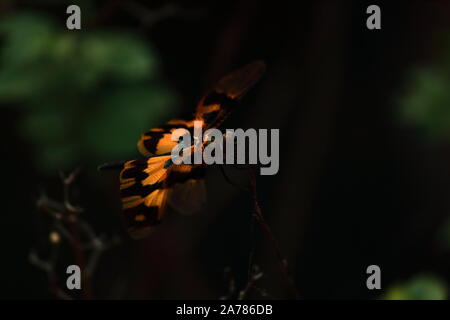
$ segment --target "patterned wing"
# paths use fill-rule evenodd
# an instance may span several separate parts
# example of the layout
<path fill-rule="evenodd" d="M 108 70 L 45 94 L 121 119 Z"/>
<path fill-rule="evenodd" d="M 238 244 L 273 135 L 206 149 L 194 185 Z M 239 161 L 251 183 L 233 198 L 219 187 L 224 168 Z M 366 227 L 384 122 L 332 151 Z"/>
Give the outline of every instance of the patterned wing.
<path fill-rule="evenodd" d="M 151 129 L 142 135 L 137 144 L 138 149 L 143 156 L 149 157 L 171 153 L 172 149 L 177 143 L 176 141 L 171 141 L 172 132 L 179 128 L 192 129 L 194 125 L 193 121 L 187 121 L 178 119 L 176 120 L 172 120 L 162 126 L 158 128 Z"/>
<path fill-rule="evenodd" d="M 184 214 L 191 214 L 200 211 L 206 200 L 206 190 L 204 182 L 204 167 L 200 166 L 186 165 L 174 165 L 171 169 L 170 173 L 167 179 L 167 184 L 169 191 L 167 201 L 170 206 L 178 212 Z"/>
<path fill-rule="evenodd" d="M 170 156 L 160 156 L 142 160 L 134 160 L 126 162 L 120 176 L 120 191 L 124 216 L 128 231 L 133 238 L 141 238 L 149 234 L 155 226 L 159 224 L 165 213 L 166 202 L 168 194 L 168 190 L 165 186 L 164 182 L 168 175 L 171 164 Z"/>
<path fill-rule="evenodd" d="M 255 61 L 229 74 L 221 79 L 212 90 L 209 91 L 200 101 L 197 107 L 196 118 L 198 120 L 203 120 L 206 124 L 206 128 L 217 127 L 224 121 L 231 111 L 235 103 L 244 96 L 247 91 L 256 83 L 265 71 L 265 63 L 262 61 Z"/>
<path fill-rule="evenodd" d="M 203 173 L 204 169 L 202 166 L 186 165 L 182 164 L 178 165 L 173 164 L 170 155 L 166 156 L 158 156 L 142 160 L 134 160 L 126 162 L 120 176 L 120 191 L 121 195 L 123 212 L 128 231 L 133 238 L 141 238 L 150 234 L 161 221 L 167 210 L 167 204 L 180 213 L 193 213 L 199 210 L 205 201 L 206 197 L 206 193 L 203 180 Z"/>

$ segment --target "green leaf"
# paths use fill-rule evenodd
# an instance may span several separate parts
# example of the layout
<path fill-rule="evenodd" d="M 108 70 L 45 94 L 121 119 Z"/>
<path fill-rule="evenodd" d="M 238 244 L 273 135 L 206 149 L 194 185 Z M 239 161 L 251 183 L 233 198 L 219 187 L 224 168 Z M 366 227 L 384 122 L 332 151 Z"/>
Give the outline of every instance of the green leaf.
<path fill-rule="evenodd" d="M 26 12 L 7 17 L 0 21 L 0 36 L 3 40 L 0 55 L 0 103 L 9 102 L 26 107 L 22 110 L 23 118 L 18 128 L 18 132 L 33 144 L 37 163 L 42 170 L 47 171 L 63 169 L 81 162 L 90 163 L 124 158 L 136 152 L 136 142 L 140 134 L 150 127 L 158 125 L 172 115 L 177 100 L 173 92 L 161 82 L 157 55 L 148 43 L 134 34 L 121 31 L 108 31 L 93 33 L 88 30 L 81 32 L 69 32 L 62 26 L 55 27 L 53 21 L 37 13 Z"/>
<path fill-rule="evenodd" d="M 151 127 L 159 124 L 165 119 L 172 114 L 176 100 L 173 93 L 162 87 L 154 87 L 139 86 L 135 87 L 130 87 L 115 91 L 100 99 L 98 111 L 93 116 L 89 118 L 85 132 L 85 137 L 89 144 L 89 150 L 93 153 L 104 159 L 120 157 L 125 155 L 129 155 L 136 151 L 136 143 L 140 135 L 145 131 Z"/>
<path fill-rule="evenodd" d="M 2 50 L 1 59 L 2 65 L 17 66 L 21 66 L 34 62 L 39 58 L 48 53 L 54 39 L 54 26 L 45 16 L 35 13 L 25 12 L 12 16 L 8 17 L 0 22 L 0 35 L 7 39 Z"/>
<path fill-rule="evenodd" d="M 445 300 L 447 297 L 447 289 L 445 283 L 441 280 L 435 276 L 431 275 L 420 275 L 407 282 L 402 284 L 392 286 L 387 292 L 383 298 L 389 300 Z"/>
<path fill-rule="evenodd" d="M 86 68 L 90 68 L 106 74 L 116 80 L 125 81 L 133 81 L 150 78 L 154 77 L 158 72 L 158 64 L 153 52 L 144 42 L 135 36 L 122 33 L 116 34 L 110 34 L 105 33 L 89 35 L 82 41 L 80 50 L 82 57 L 86 64 Z"/>
<path fill-rule="evenodd" d="M 45 83 L 44 79 L 39 76 L 39 68 L 31 68 L 26 71 L 20 71 L 16 68 L 7 66 L 0 69 L 0 100 L 7 101 L 13 101 L 19 99 L 25 99 L 38 93 L 41 91 Z"/>

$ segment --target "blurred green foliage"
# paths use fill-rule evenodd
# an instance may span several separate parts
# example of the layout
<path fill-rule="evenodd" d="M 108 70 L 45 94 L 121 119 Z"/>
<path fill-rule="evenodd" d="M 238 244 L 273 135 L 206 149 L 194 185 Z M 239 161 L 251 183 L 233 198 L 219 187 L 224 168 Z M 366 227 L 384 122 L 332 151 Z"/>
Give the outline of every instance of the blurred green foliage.
<path fill-rule="evenodd" d="M 447 299 L 447 288 L 442 280 L 432 275 L 419 275 L 408 281 L 402 284 L 392 286 L 383 297 L 383 299 L 392 300 L 443 300 Z"/>
<path fill-rule="evenodd" d="M 23 12 L 1 18 L 0 25 L 1 48 L 0 59 L 0 102 L 2 106 L 19 108 L 22 116 L 17 132 L 35 147 L 36 163 L 42 170 L 52 172 L 73 167 L 81 162 L 93 164 L 132 156 L 136 149 L 136 141 L 141 133 L 173 115 L 177 101 L 176 94 L 162 81 L 157 56 L 154 49 L 145 41 L 133 33 L 122 31 L 68 31 L 64 24 L 57 24 L 49 18 L 36 12 Z"/>
<path fill-rule="evenodd" d="M 411 72 L 405 95 L 400 100 L 402 118 L 417 127 L 422 135 L 426 137 L 429 141 L 442 141 L 450 139 L 450 41 L 448 41 L 448 45 L 443 47 L 447 49 L 442 54 L 442 59 L 434 66 L 418 68 Z"/>
<path fill-rule="evenodd" d="M 411 73 L 406 93 L 400 101 L 402 118 L 407 121 L 418 129 L 420 134 L 429 142 L 435 143 L 450 142 L 450 41 L 447 41 L 446 49 L 442 53 L 442 59 L 432 67 L 423 68 L 418 68 Z M 431 275 L 421 275 L 404 284 L 395 286 L 390 288 L 385 298 L 397 300 L 400 299 L 446 299 L 448 294 L 445 282 Z M 437 245 L 441 251 L 448 252 L 450 249 L 450 219 L 441 228 L 437 235 Z"/>
<path fill-rule="evenodd" d="M 406 119 L 415 125 L 421 130 L 422 134 L 431 139 L 439 141 L 450 138 L 450 73 L 443 70 L 426 70 L 416 71 L 413 76 L 411 87 L 408 95 L 406 95 L 402 102 L 403 106 L 403 114 Z"/>

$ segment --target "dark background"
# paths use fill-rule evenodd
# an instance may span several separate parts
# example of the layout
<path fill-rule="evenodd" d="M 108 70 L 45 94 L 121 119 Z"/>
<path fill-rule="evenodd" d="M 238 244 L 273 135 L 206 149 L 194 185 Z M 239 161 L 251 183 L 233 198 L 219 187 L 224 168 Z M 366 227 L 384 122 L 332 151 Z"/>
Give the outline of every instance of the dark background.
<path fill-rule="evenodd" d="M 449 281 L 450 133 L 450 4 L 446 1 L 338 1 L 266 2 L 244 1 L 157 2 L 133 1 L 78 1 L 82 11 L 82 31 L 67 31 L 65 25 L 67 3 L 60 1 L 2 1 L 0 23 L 23 12 L 32 12 L 54 22 L 56 32 L 78 39 L 99 32 L 114 37 L 118 30 L 150 46 L 152 57 L 159 67 L 152 80 L 142 80 L 149 89 L 160 88 L 171 102 L 152 112 L 159 100 L 125 93 L 138 101 L 123 99 L 108 127 L 100 126 L 114 112 L 95 106 L 97 94 L 106 97 L 141 80 L 130 77 L 113 82 L 106 71 L 101 80 L 80 89 L 70 81 L 89 68 L 78 67 L 51 79 L 45 90 L 23 91 L 12 97 L 6 94 L 8 78 L 0 74 L 3 181 L 1 292 L 3 298 L 53 298 L 44 272 L 27 262 L 31 248 L 38 248 L 45 255 L 50 223 L 34 208 L 40 189 L 44 187 L 51 198 L 61 199 L 60 170 L 67 172 L 80 165 L 82 172 L 74 187 L 73 201 L 84 208 L 83 216 L 97 232 L 122 238 L 121 244 L 105 252 L 92 279 L 95 298 L 191 298 L 216 299 L 227 294 L 229 279 L 223 275 L 228 267 L 239 291 L 247 284 L 248 254 L 255 246 L 255 262 L 265 274 L 258 284 L 272 299 L 289 297 L 271 244 L 257 226 L 253 234 L 250 228 L 252 202 L 248 194 L 228 184 L 216 167 L 207 172 L 208 200 L 205 210 L 194 216 L 168 215 L 158 230 L 145 240 L 133 241 L 128 238 L 121 223 L 117 173 L 96 172 L 96 166 L 102 162 L 136 158 L 135 143 L 142 131 L 174 117 L 189 117 L 202 93 L 224 74 L 255 59 L 264 59 L 268 65 L 266 74 L 224 124 L 224 128 L 280 128 L 280 170 L 276 176 L 259 176 L 257 180 L 258 196 L 262 211 L 280 244 L 301 297 L 308 299 L 446 298 Z M 48 148 L 47 157 L 41 158 L 44 148 L 67 127 L 42 123 L 31 117 L 31 130 L 24 132 L 23 121 L 30 114 L 39 115 L 47 100 L 58 106 L 53 108 L 73 127 L 69 141 L 62 137 L 60 145 L 77 147 L 66 156 L 56 160 L 57 149 Z M 78 61 L 78 55 L 55 67 L 51 53 L 45 59 L 29 61 L 12 73 L 36 76 L 36 85 L 43 81 L 35 70 L 65 70 L 68 61 Z M 366 267 L 372 264 L 380 265 L 382 274 L 382 289 L 370 291 L 366 286 Z M 368 30 L 366 9 L 371 3 L 381 6 L 382 30 Z M 73 263 L 69 248 L 62 246 L 58 272 L 64 280 L 64 266 Z M 227 167 L 232 178 L 248 184 L 245 172 Z M 8 29 L 2 29 L 2 47 L 8 46 Z M 114 142 L 127 129 L 132 138 Z M 24 36 L 18 55 L 32 39 Z M 13 63 L 3 55 L 0 69 Z M 260 290 L 253 290 L 248 297 L 261 298 Z M 144 114 L 137 111 L 142 103 L 149 105 Z M 141 125 L 131 121 L 134 112 Z M 43 129 L 50 133 L 39 139 Z M 103 142 L 111 147 L 102 152 Z"/>

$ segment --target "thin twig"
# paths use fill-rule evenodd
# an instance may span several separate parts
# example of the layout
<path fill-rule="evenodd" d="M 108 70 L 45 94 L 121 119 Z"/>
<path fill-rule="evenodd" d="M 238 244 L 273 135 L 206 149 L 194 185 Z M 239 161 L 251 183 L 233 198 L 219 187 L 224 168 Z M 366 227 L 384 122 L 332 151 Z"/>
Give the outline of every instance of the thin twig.
<path fill-rule="evenodd" d="M 253 268 L 253 262 L 255 251 L 255 217 L 252 213 L 250 225 L 250 248 L 248 260 L 248 276 L 247 274 L 248 279 L 251 279 Z"/>
<path fill-rule="evenodd" d="M 63 190 L 64 204 L 65 208 L 68 213 L 81 213 L 82 209 L 78 207 L 73 206 L 70 201 L 70 190 L 73 183 L 77 177 L 80 172 L 80 168 L 77 168 L 67 176 L 66 176 L 61 172 L 60 171 L 60 175 L 63 185 Z"/>
<path fill-rule="evenodd" d="M 236 285 L 234 277 L 232 275 L 230 267 L 226 267 L 224 270 L 224 276 L 225 280 L 228 280 L 228 290 L 227 295 L 220 297 L 219 300 L 228 300 L 232 299 L 235 294 L 236 290 Z"/>
<path fill-rule="evenodd" d="M 60 299 L 72 299 L 59 286 L 58 278 L 55 271 L 55 267 L 58 257 L 58 249 L 61 241 L 61 237 L 67 241 L 72 251 L 76 263 L 82 271 L 82 295 L 83 299 L 89 300 L 93 298 L 91 277 L 97 265 L 101 255 L 105 250 L 118 243 L 120 239 L 116 238 L 108 240 L 103 236 L 97 236 L 89 224 L 81 218 L 82 208 L 73 205 L 70 198 L 72 185 L 81 170 L 77 169 L 67 176 L 62 173 L 60 175 L 63 186 L 63 201 L 59 202 L 51 199 L 43 192 L 36 203 L 38 210 L 46 213 L 53 219 L 53 230 L 50 234 L 50 241 L 52 246 L 52 250 L 48 261 L 42 260 L 34 250 L 30 252 L 29 258 L 31 263 L 46 272 L 49 280 L 49 287 L 56 297 Z M 90 256 L 86 259 L 85 251 L 91 251 Z"/>
<path fill-rule="evenodd" d="M 72 205 L 70 199 L 70 193 L 72 185 L 81 170 L 77 169 L 73 171 L 73 172 L 66 176 L 61 171 L 60 175 L 63 185 L 63 201 L 66 211 L 69 216 L 69 229 L 71 241 L 71 247 L 76 263 L 84 272 L 82 272 L 82 295 L 85 300 L 89 300 L 93 299 L 92 290 L 91 276 L 85 272 L 86 262 L 82 248 L 80 230 L 80 224 L 79 213 L 83 210 Z"/>
<path fill-rule="evenodd" d="M 262 228 L 267 234 L 276 254 L 278 264 L 285 280 L 286 284 L 295 298 L 299 298 L 299 294 L 290 275 L 287 265 L 287 260 L 283 256 L 277 241 L 270 227 L 263 216 L 257 199 L 256 182 L 256 173 L 255 169 L 250 169 L 250 177 L 251 193 L 253 204 L 253 215 Z"/>
<path fill-rule="evenodd" d="M 263 273 L 258 270 L 260 269 L 256 266 L 253 266 L 253 270 L 252 270 L 246 287 L 239 293 L 238 300 L 244 300 L 248 295 L 256 286 L 257 281 L 263 277 Z"/>
<path fill-rule="evenodd" d="M 29 259 L 30 263 L 41 269 L 46 272 L 50 291 L 59 299 L 64 300 L 72 300 L 72 298 L 63 291 L 60 287 L 58 278 L 56 274 L 55 269 L 57 254 L 58 244 L 52 244 L 52 251 L 51 258 L 47 261 L 40 258 L 36 251 L 32 250 L 29 255 Z"/>
<path fill-rule="evenodd" d="M 104 163 L 98 166 L 97 169 L 98 171 L 111 170 L 122 170 L 124 166 L 127 161 L 115 161 L 117 162 L 112 162 Z"/>
<path fill-rule="evenodd" d="M 231 273 L 231 269 L 229 267 L 225 268 L 224 273 L 226 280 L 228 280 L 228 294 L 219 298 L 221 300 L 226 300 L 235 299 L 236 296 L 238 300 L 245 300 L 251 291 L 256 291 L 263 297 L 267 297 L 268 295 L 266 291 L 256 286 L 257 281 L 261 279 L 263 275 L 258 266 L 254 265 L 251 272 L 250 277 L 249 275 L 249 280 L 244 288 L 236 294 L 236 283 Z"/>

